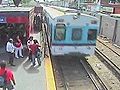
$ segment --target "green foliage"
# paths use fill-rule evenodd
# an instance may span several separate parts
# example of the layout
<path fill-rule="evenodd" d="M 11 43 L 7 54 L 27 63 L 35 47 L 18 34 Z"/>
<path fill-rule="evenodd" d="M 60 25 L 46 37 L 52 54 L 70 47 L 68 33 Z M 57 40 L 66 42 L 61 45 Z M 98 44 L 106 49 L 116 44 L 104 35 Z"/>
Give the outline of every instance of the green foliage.
<path fill-rule="evenodd" d="M 119 2 L 120 4 L 120 0 L 116 0 Z"/>
<path fill-rule="evenodd" d="M 23 2 L 25 4 L 30 2 L 32 0 L 22 0 L 22 4 Z"/>
<path fill-rule="evenodd" d="M 115 0 L 109 0 L 112 1 L 117 1 Z"/>
<path fill-rule="evenodd" d="M 36 2 L 35 4 L 35 0 L 22 0 L 22 6 L 27 7 L 35 6 Z"/>

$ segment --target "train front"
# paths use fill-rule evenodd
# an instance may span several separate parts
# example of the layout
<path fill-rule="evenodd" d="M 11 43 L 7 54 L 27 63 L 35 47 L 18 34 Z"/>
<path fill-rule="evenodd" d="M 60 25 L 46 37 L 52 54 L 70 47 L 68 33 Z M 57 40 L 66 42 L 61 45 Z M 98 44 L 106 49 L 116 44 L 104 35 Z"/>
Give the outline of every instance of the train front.
<path fill-rule="evenodd" d="M 66 15 L 55 18 L 54 23 L 52 24 L 53 26 L 52 33 L 51 37 L 52 35 L 51 49 L 52 55 L 56 56 L 57 55 L 67 55 L 65 54 L 70 55 L 80 56 L 83 55 L 81 56 L 93 55 L 94 53 L 94 52 L 96 45 L 97 32 L 99 27 L 99 25 L 98 21 L 95 17 L 87 15 L 82 14 L 78 15 L 74 15 L 73 14 L 69 15 Z"/>

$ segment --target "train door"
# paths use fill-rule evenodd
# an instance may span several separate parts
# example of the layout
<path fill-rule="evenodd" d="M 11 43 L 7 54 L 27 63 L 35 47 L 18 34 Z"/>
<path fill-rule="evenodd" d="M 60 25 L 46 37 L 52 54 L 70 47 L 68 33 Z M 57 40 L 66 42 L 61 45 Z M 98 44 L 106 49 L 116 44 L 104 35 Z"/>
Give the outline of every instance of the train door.
<path fill-rule="evenodd" d="M 64 54 L 65 50 L 64 47 L 66 36 L 66 29 L 65 24 L 56 24 L 55 28 L 53 34 L 54 32 L 53 36 L 52 45 L 52 54 L 55 55 Z"/>
<path fill-rule="evenodd" d="M 53 24 L 51 22 L 49 33 L 48 31 L 49 37 L 49 43 L 50 41 L 49 45 L 51 46 L 52 38 L 52 36 Z"/>
<path fill-rule="evenodd" d="M 47 34 L 48 41 L 50 46 L 51 46 L 52 38 L 52 34 L 53 24 L 52 23 L 50 24 L 48 23 L 46 32 Z"/>
<path fill-rule="evenodd" d="M 72 30 L 71 36 L 71 40 L 70 44 L 73 45 L 70 47 L 72 48 L 67 51 L 69 52 L 80 52 L 79 46 L 81 43 L 83 38 L 82 37 L 83 34 L 81 33 L 83 32 L 82 28 L 78 28 L 80 27 L 76 28 L 72 28 L 71 32 Z"/>

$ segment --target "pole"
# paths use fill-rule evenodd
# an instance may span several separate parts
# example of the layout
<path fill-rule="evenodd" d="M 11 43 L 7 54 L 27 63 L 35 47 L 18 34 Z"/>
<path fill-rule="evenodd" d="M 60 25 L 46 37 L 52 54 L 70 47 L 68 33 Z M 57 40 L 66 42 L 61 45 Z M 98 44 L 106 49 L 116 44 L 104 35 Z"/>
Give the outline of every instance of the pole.
<path fill-rule="evenodd" d="M 78 9 L 80 9 L 80 0 L 78 0 Z"/>

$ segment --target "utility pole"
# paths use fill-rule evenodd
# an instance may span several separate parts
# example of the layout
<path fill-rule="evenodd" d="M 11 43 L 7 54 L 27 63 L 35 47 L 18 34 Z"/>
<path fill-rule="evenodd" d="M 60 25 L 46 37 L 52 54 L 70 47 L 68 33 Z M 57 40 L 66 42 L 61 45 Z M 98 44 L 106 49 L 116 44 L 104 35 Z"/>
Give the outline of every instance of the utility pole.
<path fill-rule="evenodd" d="M 80 0 L 78 0 L 78 9 L 80 9 Z"/>
<path fill-rule="evenodd" d="M 78 9 L 80 9 L 81 0 L 78 0 Z"/>

